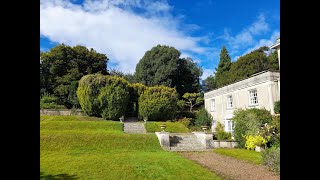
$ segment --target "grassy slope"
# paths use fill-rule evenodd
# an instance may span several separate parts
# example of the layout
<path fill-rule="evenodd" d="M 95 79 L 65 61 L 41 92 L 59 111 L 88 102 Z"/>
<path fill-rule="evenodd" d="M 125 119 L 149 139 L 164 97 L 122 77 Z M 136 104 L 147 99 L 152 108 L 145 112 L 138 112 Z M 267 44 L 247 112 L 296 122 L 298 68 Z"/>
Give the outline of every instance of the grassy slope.
<path fill-rule="evenodd" d="M 250 162 L 256 164 L 262 164 L 262 158 L 260 153 L 255 151 L 243 149 L 233 149 L 217 148 L 219 149 L 214 149 L 214 152 L 228 156 L 233 157 L 239 159 L 246 160 L 244 161 Z"/>
<path fill-rule="evenodd" d="M 186 133 L 190 130 L 181 123 L 177 122 L 147 122 L 145 126 L 147 131 L 148 132 L 152 133 L 154 132 L 158 132 L 162 131 L 160 127 L 161 124 L 166 124 L 167 127 L 166 127 L 165 131 L 175 133 Z"/>
<path fill-rule="evenodd" d="M 153 134 L 124 134 L 122 131 L 122 124 L 115 122 L 89 118 L 90 119 L 69 116 L 65 117 L 49 117 L 41 116 L 40 127 L 41 127 L 40 134 L 40 177 L 44 178 L 65 178 L 94 179 L 192 179 L 219 179 L 216 175 L 203 168 L 199 165 L 176 154 L 177 153 L 163 151 L 160 147 L 157 137 Z"/>

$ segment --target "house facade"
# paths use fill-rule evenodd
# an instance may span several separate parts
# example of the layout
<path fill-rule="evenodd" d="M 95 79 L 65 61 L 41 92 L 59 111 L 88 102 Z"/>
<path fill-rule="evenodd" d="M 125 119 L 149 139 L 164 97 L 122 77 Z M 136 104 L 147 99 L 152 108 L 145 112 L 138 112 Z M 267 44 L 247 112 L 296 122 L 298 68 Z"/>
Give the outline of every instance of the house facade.
<path fill-rule="evenodd" d="M 280 72 L 265 71 L 253 75 L 248 78 L 220 88 L 218 89 L 207 92 L 204 94 L 205 106 L 206 110 L 211 114 L 213 118 L 212 125 L 212 131 L 214 132 L 218 121 L 223 124 L 226 132 L 229 132 L 233 134 L 233 130 L 234 124 L 232 120 L 233 114 L 235 110 L 240 108 L 244 109 L 251 108 L 264 108 L 268 110 L 274 115 L 274 102 L 280 100 Z M 270 47 L 278 50 L 278 55 L 280 55 L 280 38 L 278 38 L 277 43 Z M 280 56 L 279 58 L 279 69 L 280 67 Z"/>
<path fill-rule="evenodd" d="M 275 72 L 267 71 L 256 74 L 246 79 L 223 87 L 206 93 L 204 94 L 205 104 L 205 109 L 213 116 L 212 129 L 214 132 L 217 122 L 224 124 L 225 131 L 233 133 L 233 123 L 231 119 L 235 110 L 240 108 L 244 109 L 249 108 L 264 108 L 268 110 L 274 115 L 274 102 L 280 100 L 279 85 L 280 72 Z"/>

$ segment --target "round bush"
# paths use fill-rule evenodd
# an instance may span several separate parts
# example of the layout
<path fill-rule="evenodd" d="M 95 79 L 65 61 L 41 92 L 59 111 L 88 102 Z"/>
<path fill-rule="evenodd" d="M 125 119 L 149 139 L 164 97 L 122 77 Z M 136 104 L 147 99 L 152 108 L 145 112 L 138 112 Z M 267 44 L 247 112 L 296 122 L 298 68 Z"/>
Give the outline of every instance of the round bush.
<path fill-rule="evenodd" d="M 139 99 L 139 115 L 150 120 L 164 120 L 173 119 L 175 114 L 175 112 L 177 109 L 177 97 L 178 95 L 175 89 L 164 86 L 155 86 L 153 87 L 148 87 L 141 95 Z"/>
<path fill-rule="evenodd" d="M 120 77 L 112 76 L 106 76 L 99 74 L 95 74 L 91 75 L 87 75 L 81 78 L 79 82 L 79 86 L 77 90 L 77 95 L 81 106 L 84 112 L 90 116 L 96 116 L 100 117 L 101 116 L 105 119 L 119 120 L 117 119 L 124 115 L 129 101 L 129 83 L 124 79 Z"/>
<path fill-rule="evenodd" d="M 250 135 L 257 135 L 262 125 L 266 123 L 270 123 L 272 120 L 272 116 L 269 111 L 265 110 L 267 109 L 261 109 L 253 108 L 251 109 L 239 109 L 234 112 L 234 117 L 231 119 L 233 120 L 235 125 L 234 130 L 234 136 L 237 141 L 239 141 L 239 147 L 243 148 L 245 144 L 246 141 L 245 136 Z"/>

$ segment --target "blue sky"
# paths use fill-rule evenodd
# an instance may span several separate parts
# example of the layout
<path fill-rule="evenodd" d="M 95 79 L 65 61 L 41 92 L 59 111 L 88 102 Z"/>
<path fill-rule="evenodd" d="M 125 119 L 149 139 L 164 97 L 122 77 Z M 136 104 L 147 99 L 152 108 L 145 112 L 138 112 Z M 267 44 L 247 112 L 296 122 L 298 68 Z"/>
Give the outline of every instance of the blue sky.
<path fill-rule="evenodd" d="M 83 45 L 89 48 L 93 48 L 99 52 L 107 55 L 109 59 L 108 69 L 113 68 L 126 72 L 133 73 L 136 65 L 143 56 L 145 52 L 158 44 L 172 46 L 181 51 L 183 57 L 190 57 L 202 67 L 204 72 L 203 79 L 214 72 L 215 68 L 219 62 L 219 54 L 222 46 L 226 45 L 233 62 L 239 57 L 259 47 L 273 44 L 280 35 L 280 0 L 257 1 L 247 0 L 201 0 L 197 1 L 187 0 L 162 0 L 156 1 L 144 0 L 40 0 L 40 51 L 47 51 L 54 46 L 61 43 L 69 45 Z"/>

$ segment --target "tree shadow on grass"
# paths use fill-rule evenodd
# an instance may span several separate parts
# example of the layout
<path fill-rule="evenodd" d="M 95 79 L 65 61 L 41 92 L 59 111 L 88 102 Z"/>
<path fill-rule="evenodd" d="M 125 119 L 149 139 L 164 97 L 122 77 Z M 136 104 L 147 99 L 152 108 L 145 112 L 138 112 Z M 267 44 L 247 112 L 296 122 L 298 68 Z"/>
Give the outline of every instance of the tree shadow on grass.
<path fill-rule="evenodd" d="M 80 179 L 75 175 L 61 174 L 53 175 L 49 174 L 45 174 L 42 172 L 40 172 L 40 180 L 63 180 L 61 179 L 66 180 L 71 180 Z"/>

